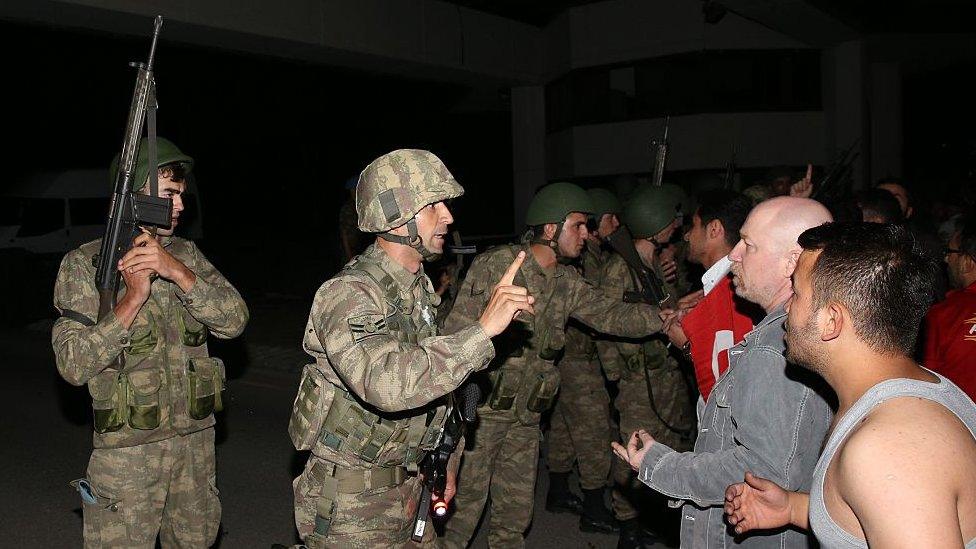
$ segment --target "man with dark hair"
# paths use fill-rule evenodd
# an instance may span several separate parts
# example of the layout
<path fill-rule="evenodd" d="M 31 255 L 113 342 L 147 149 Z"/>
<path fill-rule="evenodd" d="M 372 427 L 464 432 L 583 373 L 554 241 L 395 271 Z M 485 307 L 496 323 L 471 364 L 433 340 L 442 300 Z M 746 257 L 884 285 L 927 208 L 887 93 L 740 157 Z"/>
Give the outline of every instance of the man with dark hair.
<path fill-rule="evenodd" d="M 693 364 L 699 391 L 703 399 L 707 399 L 711 389 L 729 364 L 727 350 L 754 327 L 748 305 L 740 299 L 735 299 L 729 274 L 731 263 L 727 256 L 739 239 L 739 231 L 751 209 L 751 199 L 735 191 L 720 189 L 698 195 L 698 210 L 693 214 L 691 227 L 683 237 L 688 243 L 688 261 L 704 266 L 707 272 L 701 277 L 703 289 L 682 299 L 683 303 L 697 303 L 686 309 L 681 309 L 666 317 L 665 331 L 671 342 L 688 356 Z"/>
<path fill-rule="evenodd" d="M 963 389 L 972 399 L 976 400 L 976 222 L 972 218 L 965 221 L 963 227 L 951 237 L 944 257 L 953 291 L 946 295 L 945 300 L 933 306 L 926 315 L 925 326 L 925 349 L 923 362 L 927 368 L 946 376 Z"/>
<path fill-rule="evenodd" d="M 908 220 L 912 218 L 914 211 L 911 201 L 911 195 L 908 189 L 900 180 L 893 178 L 886 178 L 880 180 L 875 184 L 875 188 L 889 192 L 897 201 L 900 207 L 903 219 Z"/>
<path fill-rule="evenodd" d="M 185 176 L 191 171 L 195 161 L 167 139 L 158 136 L 152 156 L 147 139 L 139 141 L 132 190 L 172 201 L 170 226 L 151 232 L 145 227 L 116 266 L 122 279 L 115 305 L 99 319 L 99 292 L 95 282 L 101 240 L 91 241 L 68 253 L 61 263 L 54 291 L 54 304 L 61 316 L 53 323 L 52 344 L 59 374 L 72 385 L 87 385 L 91 400 L 94 433 L 92 450 L 85 478 L 73 482 L 83 501 L 84 546 L 145 548 L 164 547 L 208 547 L 217 540 L 221 511 L 216 481 L 215 417 L 228 397 L 222 394 L 226 377 L 224 363 L 209 353 L 207 338 L 230 339 L 242 334 L 250 315 L 241 295 L 192 242 L 174 235 L 184 209 Z M 114 178 L 119 169 L 118 156 L 109 169 Z M 147 184 L 153 172 L 158 178 L 158 189 Z"/>
<path fill-rule="evenodd" d="M 779 196 L 754 207 L 740 231 L 740 240 L 730 253 L 736 294 L 762 307 L 767 314 L 743 340 L 729 350 L 730 365 L 705 403 L 698 402 L 700 423 L 694 452 L 677 452 L 642 429 L 631 434 L 626 447 L 614 443 L 615 453 L 637 471 L 639 479 L 656 491 L 684 502 L 681 512 L 681 545 L 686 548 L 726 547 L 738 542 L 728 531 L 721 514 L 727 486 L 739 480 L 745 472 L 758 468 L 794 489 L 807 489 L 821 443 L 833 418 L 827 403 L 806 380 L 815 377 L 785 361 L 783 337 L 784 306 L 791 295 L 790 278 L 801 250 L 795 241 L 801 232 L 831 220 L 827 209 L 812 199 Z M 808 548 L 808 537 L 792 530 L 772 530 L 743 541 L 742 548 Z"/>
<path fill-rule="evenodd" d="M 563 356 L 555 363 L 560 375 L 560 391 L 550 417 L 547 443 L 546 464 L 549 470 L 549 488 L 546 500 L 546 510 L 552 512 L 572 512 L 580 515 L 580 530 L 590 532 L 614 532 L 617 528 L 616 521 L 604 502 L 607 482 L 611 467 L 612 456 L 608 448 L 611 437 L 610 398 L 606 388 L 594 340 L 596 333 L 581 322 L 571 318 L 566 327 L 566 340 Z M 605 240 L 621 226 L 618 216 L 622 209 L 619 199 L 607 189 L 591 188 L 586 191 L 592 201 L 593 211 L 587 222 L 588 233 L 584 248 L 574 268 L 589 282 L 599 285 L 610 252 Z M 569 488 L 569 478 L 575 462 L 578 467 L 582 501 Z"/>
<path fill-rule="evenodd" d="M 876 188 L 864 191 L 857 196 L 856 201 L 862 213 L 862 220 L 865 222 L 884 223 L 901 223 L 903 220 L 901 208 L 896 198 L 888 191 Z"/>
<path fill-rule="evenodd" d="M 901 226 L 857 223 L 835 223 L 808 230 L 798 238 L 803 250 L 793 277 L 794 294 L 788 306 L 786 342 L 790 359 L 820 374 L 838 395 L 838 419 L 816 466 L 811 493 L 787 492 L 772 482 L 746 473 L 744 482 L 728 487 L 725 510 L 737 534 L 791 525 L 812 530 L 823 547 L 953 547 L 976 547 L 976 439 L 976 405 L 949 380 L 917 365 L 912 357 L 922 315 L 931 300 L 932 266 L 909 231 Z"/>

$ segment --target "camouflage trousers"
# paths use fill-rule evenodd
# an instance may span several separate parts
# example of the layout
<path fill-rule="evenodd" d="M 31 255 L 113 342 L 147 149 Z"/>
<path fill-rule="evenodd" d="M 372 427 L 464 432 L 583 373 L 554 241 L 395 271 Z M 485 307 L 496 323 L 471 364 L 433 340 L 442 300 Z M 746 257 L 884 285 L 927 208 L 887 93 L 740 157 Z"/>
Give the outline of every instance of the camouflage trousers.
<path fill-rule="evenodd" d="M 459 474 L 457 495 L 454 500 L 455 511 L 445 525 L 445 535 L 441 541 L 443 547 L 465 548 L 473 536 L 489 496 L 491 497 L 488 539 L 489 547 L 493 549 L 516 547 L 524 547 L 524 533 L 528 528 L 532 518 L 539 449 L 540 430 L 537 425 L 523 425 L 510 418 L 513 414 L 507 411 L 502 418 L 497 417 L 498 412 L 486 411 L 483 407 L 479 412 L 480 420 L 473 434 L 473 448 L 464 452 Z"/>
<path fill-rule="evenodd" d="M 295 523 L 300 537 L 308 548 L 315 549 L 330 547 L 350 548 L 413 547 L 419 546 L 410 539 L 422 487 L 416 476 L 409 476 L 399 485 L 377 487 L 350 493 L 339 491 L 333 496 L 334 506 L 330 525 L 325 536 L 315 532 L 316 520 L 324 488 L 322 470 L 331 469 L 331 463 L 313 454 L 309 458 L 303 473 L 293 481 L 295 513 Z M 433 541 L 436 535 L 433 525 L 429 525 L 424 537 L 423 546 Z"/>
<path fill-rule="evenodd" d="M 96 494 L 96 503 L 83 505 L 84 529 L 84 544 L 86 548 L 155 548 L 158 534 L 162 548 L 200 548 L 212 545 L 218 534 L 221 512 L 215 474 L 214 431 L 212 427 L 194 433 L 133 447 L 93 449 L 86 475 Z"/>
<path fill-rule="evenodd" d="M 647 385 L 642 372 L 624 371 L 618 385 L 619 391 L 614 403 L 619 414 L 620 439 L 624 445 L 634 431 L 644 429 L 658 441 L 680 452 L 691 449 L 693 441 L 679 435 L 665 425 L 651 407 L 647 391 Z M 673 427 L 688 430 L 694 429 L 695 417 L 683 375 L 676 366 L 667 365 L 647 371 L 652 388 L 655 407 L 659 415 Z M 624 461 L 615 458 L 613 467 L 614 489 L 612 493 L 612 507 L 617 520 L 628 520 L 639 516 L 636 504 L 648 488 L 638 481 L 634 472 Z"/>
<path fill-rule="evenodd" d="M 601 489 L 607 485 L 611 464 L 610 441 L 615 439 L 610 422 L 610 402 L 599 364 L 596 360 L 578 359 L 562 359 L 557 366 L 561 375 L 560 392 L 551 416 L 547 445 L 547 467 L 552 472 L 563 473 L 571 471 L 574 460 L 578 465 L 581 488 L 588 490 Z"/>

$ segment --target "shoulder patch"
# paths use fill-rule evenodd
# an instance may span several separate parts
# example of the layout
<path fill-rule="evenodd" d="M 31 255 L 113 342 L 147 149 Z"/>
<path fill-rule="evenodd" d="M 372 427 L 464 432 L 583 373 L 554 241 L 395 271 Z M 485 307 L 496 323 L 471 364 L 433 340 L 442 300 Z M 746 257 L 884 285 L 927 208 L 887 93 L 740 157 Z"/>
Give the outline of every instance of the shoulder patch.
<path fill-rule="evenodd" d="M 380 314 L 367 314 L 347 319 L 353 339 L 357 342 L 372 336 L 390 333 L 384 316 Z"/>

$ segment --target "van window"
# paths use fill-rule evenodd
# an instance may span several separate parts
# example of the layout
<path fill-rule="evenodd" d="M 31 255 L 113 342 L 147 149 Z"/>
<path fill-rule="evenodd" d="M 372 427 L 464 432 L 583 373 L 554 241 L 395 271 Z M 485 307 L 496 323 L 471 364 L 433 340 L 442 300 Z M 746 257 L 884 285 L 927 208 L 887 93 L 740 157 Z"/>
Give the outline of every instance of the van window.
<path fill-rule="evenodd" d="M 87 225 L 101 225 L 105 224 L 108 214 L 109 200 L 107 197 L 96 197 L 92 198 L 75 198 L 69 199 L 69 207 L 71 224 L 74 226 Z"/>
<path fill-rule="evenodd" d="M 59 198 L 32 198 L 24 200 L 24 206 L 21 225 L 16 237 L 27 237 L 43 235 L 56 231 L 64 227 L 64 207 L 63 200 Z"/>

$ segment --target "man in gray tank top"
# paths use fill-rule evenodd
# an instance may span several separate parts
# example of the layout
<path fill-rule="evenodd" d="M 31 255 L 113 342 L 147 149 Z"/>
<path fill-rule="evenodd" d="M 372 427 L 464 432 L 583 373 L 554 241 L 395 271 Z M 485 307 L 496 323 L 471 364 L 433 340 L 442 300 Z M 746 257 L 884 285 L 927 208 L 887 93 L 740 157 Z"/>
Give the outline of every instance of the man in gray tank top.
<path fill-rule="evenodd" d="M 867 223 L 848 224 L 832 223 L 805 231 L 798 240 L 803 249 L 793 276 L 794 294 L 788 306 L 786 341 L 789 359 L 820 374 L 838 395 L 839 407 L 836 421 L 814 473 L 810 494 L 787 492 L 774 483 L 747 473 L 745 481 L 727 488 L 725 512 L 737 533 L 791 525 L 812 530 L 824 548 L 885 547 L 976 547 L 976 413 L 976 405 L 952 382 L 916 364 L 912 358 L 920 323 L 931 300 L 933 269 L 908 231 L 899 226 Z"/>

